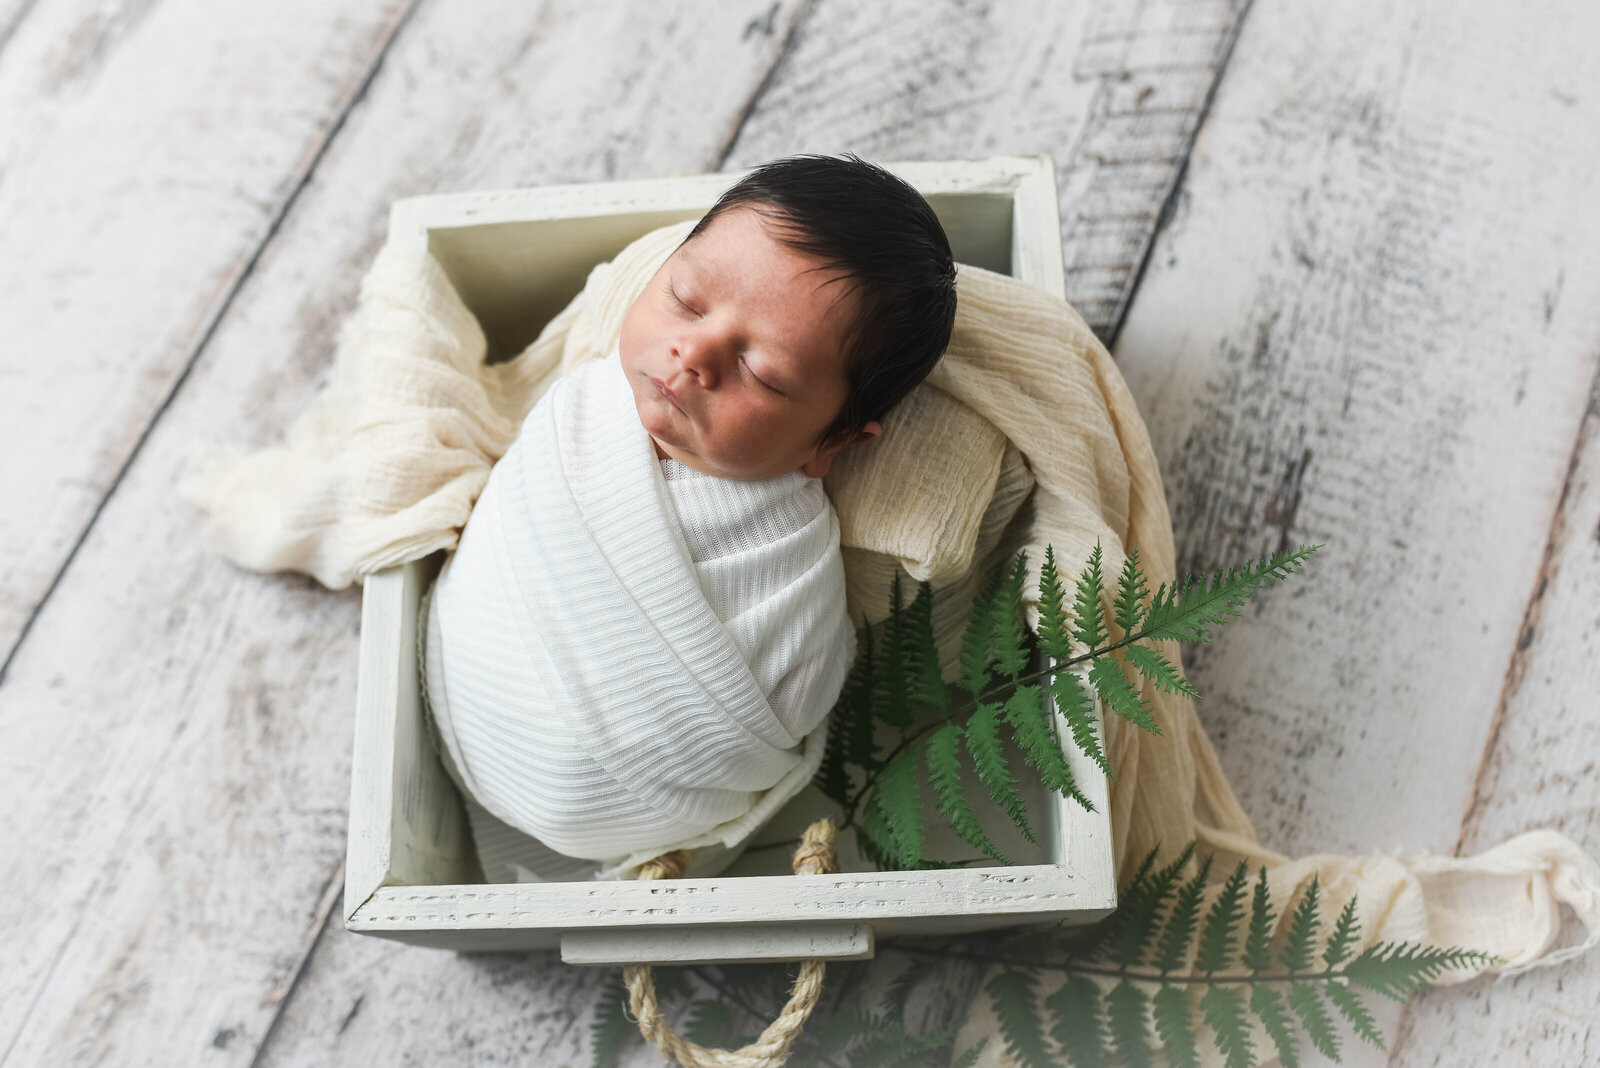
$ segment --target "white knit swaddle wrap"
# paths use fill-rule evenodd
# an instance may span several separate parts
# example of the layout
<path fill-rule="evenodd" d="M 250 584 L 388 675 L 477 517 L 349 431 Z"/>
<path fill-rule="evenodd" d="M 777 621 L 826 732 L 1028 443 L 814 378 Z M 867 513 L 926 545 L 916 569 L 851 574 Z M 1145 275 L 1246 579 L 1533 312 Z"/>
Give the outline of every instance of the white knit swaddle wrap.
<path fill-rule="evenodd" d="M 838 522 L 819 481 L 796 471 L 761 481 L 726 481 L 671 464 L 669 483 L 641 424 L 616 353 L 560 380 L 530 413 L 520 436 L 496 467 L 430 597 L 425 671 L 429 702 L 442 743 L 465 791 L 490 814 L 563 854 L 626 866 L 675 847 L 739 842 L 810 780 L 821 757 L 828 713 L 854 657 L 854 632 L 845 613 Z"/>

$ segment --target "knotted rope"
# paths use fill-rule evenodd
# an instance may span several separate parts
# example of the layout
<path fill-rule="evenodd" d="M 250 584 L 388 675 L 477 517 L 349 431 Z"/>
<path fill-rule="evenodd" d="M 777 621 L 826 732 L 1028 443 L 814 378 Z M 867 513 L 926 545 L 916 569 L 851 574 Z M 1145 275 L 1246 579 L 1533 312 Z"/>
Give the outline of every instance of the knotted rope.
<path fill-rule="evenodd" d="M 674 1032 L 659 1009 L 650 964 L 626 965 L 623 977 L 630 994 L 630 1008 L 644 1037 L 668 1059 L 684 1068 L 779 1068 L 788 1059 L 789 1051 L 821 995 L 825 963 L 819 959 L 803 960 L 786 1006 L 753 1043 L 736 1050 L 707 1049 Z M 795 875 L 836 873 L 835 828 L 824 818 L 808 826 L 792 859 Z M 683 851 L 673 851 L 642 865 L 638 879 L 678 878 L 686 868 L 690 856 Z"/>

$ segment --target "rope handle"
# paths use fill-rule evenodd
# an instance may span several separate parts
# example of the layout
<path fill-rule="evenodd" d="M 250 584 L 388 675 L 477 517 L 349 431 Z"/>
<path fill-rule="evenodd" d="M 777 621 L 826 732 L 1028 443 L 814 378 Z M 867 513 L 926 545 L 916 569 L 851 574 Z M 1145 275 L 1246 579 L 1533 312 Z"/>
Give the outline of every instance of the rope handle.
<path fill-rule="evenodd" d="M 820 997 L 825 967 L 823 959 L 804 959 L 787 1003 L 774 1021 L 752 1043 L 737 1050 L 709 1049 L 686 1039 L 671 1028 L 659 1008 L 650 965 L 637 964 L 624 967 L 624 979 L 630 995 L 630 1008 L 644 1037 L 669 1060 L 686 1068 L 778 1068 L 786 1062 L 791 1048 Z M 793 857 L 793 869 L 796 875 L 835 873 L 838 869 L 835 849 L 836 827 L 824 818 L 808 826 Z M 649 861 L 640 868 L 639 879 L 678 878 L 688 866 L 689 853 L 676 850 Z"/>

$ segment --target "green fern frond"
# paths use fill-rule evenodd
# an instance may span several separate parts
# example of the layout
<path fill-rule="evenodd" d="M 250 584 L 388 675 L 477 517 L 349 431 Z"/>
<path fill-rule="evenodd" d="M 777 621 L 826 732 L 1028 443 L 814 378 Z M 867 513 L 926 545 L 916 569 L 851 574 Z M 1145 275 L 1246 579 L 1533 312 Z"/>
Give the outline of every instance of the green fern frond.
<path fill-rule="evenodd" d="M 1247 876 L 1247 862 L 1240 861 L 1209 910 L 1201 936 L 1196 961 L 1196 968 L 1207 973 L 1227 969 L 1231 964 L 1235 946 L 1234 928 L 1243 920 L 1243 894 Z"/>
<path fill-rule="evenodd" d="M 880 803 L 880 790 L 874 789 L 867 799 L 862 811 L 858 831 L 858 841 L 865 856 L 874 866 L 884 870 L 900 870 L 904 867 L 894 846 L 892 833 L 885 813 Z"/>
<path fill-rule="evenodd" d="M 1008 815 L 1031 844 L 1036 842 L 1017 784 L 1008 767 L 1001 746 L 998 730 L 998 708 L 993 703 L 980 703 L 969 719 L 965 733 L 966 746 L 974 761 L 976 772 L 994 800 Z"/>
<path fill-rule="evenodd" d="M 925 758 L 937 808 L 961 838 L 1005 865 L 1011 863 L 987 837 L 971 808 L 960 783 L 960 746 L 963 730 L 954 722 L 947 722 L 927 740 Z"/>
<path fill-rule="evenodd" d="M 912 678 L 908 663 L 909 628 L 899 571 L 897 569 L 891 589 L 891 612 L 886 622 L 882 661 L 876 680 L 878 693 L 875 705 L 878 717 L 888 725 L 903 729 L 912 725 L 914 713 L 911 698 Z"/>
<path fill-rule="evenodd" d="M 1122 964 L 1137 965 L 1143 963 L 1144 948 L 1154 933 L 1156 916 L 1165 906 L 1181 871 L 1192 855 L 1194 846 L 1192 841 L 1177 858 L 1141 884 L 1137 884 L 1124 895 L 1114 916 L 1122 915 L 1121 924 L 1108 925 L 1114 933 L 1116 959 Z"/>
<path fill-rule="evenodd" d="M 1280 962 L 1283 968 L 1290 972 L 1302 972 L 1308 970 L 1312 955 L 1312 944 L 1319 921 L 1319 910 L 1318 903 L 1319 887 L 1317 875 L 1313 875 L 1293 914 L 1286 942 L 1280 955 Z"/>
<path fill-rule="evenodd" d="M 924 581 L 919 583 L 917 594 L 908 612 L 910 630 L 913 637 L 911 647 L 912 672 L 917 683 L 917 699 L 920 704 L 934 708 L 943 708 L 949 701 L 948 689 L 943 679 L 932 619 L 933 595 L 931 583 Z"/>
<path fill-rule="evenodd" d="M 1154 682 L 1158 688 L 1167 692 L 1197 698 L 1199 694 L 1170 660 L 1158 651 L 1142 644 L 1135 643 L 1124 648 L 1123 652 L 1127 660 L 1140 674 Z"/>
<path fill-rule="evenodd" d="M 848 725 L 847 713 L 836 706 L 829 723 L 826 744 L 823 757 L 815 780 L 825 796 L 842 805 L 848 805 L 851 782 L 847 768 L 846 754 Z"/>
<path fill-rule="evenodd" d="M 1299 1068 L 1299 1050 L 1297 1037 L 1284 1008 L 1275 991 L 1265 984 L 1254 984 L 1251 992 L 1250 1005 L 1252 1011 L 1261 1022 L 1265 1031 L 1276 1049 L 1282 1068 Z"/>
<path fill-rule="evenodd" d="M 857 657 L 836 710 L 845 717 L 844 749 L 847 761 L 870 771 L 878 766 L 875 733 L 876 676 L 878 661 L 874 628 L 866 622 L 860 633 Z"/>
<path fill-rule="evenodd" d="M 1447 968 L 1484 965 L 1501 962 L 1496 956 L 1476 951 L 1390 943 L 1379 943 L 1367 948 L 1344 968 L 1341 974 L 1348 980 L 1392 999 L 1402 1000 L 1425 985 Z"/>
<path fill-rule="evenodd" d="M 1316 987 L 1305 983 L 1295 983 L 1290 986 L 1288 998 L 1290 1007 L 1299 1018 L 1304 1029 L 1313 1046 L 1326 1056 L 1336 1061 L 1340 1060 L 1340 1046 L 1331 1019 Z"/>
<path fill-rule="evenodd" d="M 1072 635 L 1086 650 L 1097 650 L 1107 643 L 1108 637 L 1106 629 L 1103 603 L 1104 587 L 1101 546 L 1097 543 L 1089 558 L 1086 569 L 1078 576 L 1074 606 L 1075 620 Z"/>
<path fill-rule="evenodd" d="M 626 1039 L 639 1032 L 628 1016 L 629 993 L 623 980 L 621 969 L 617 969 L 603 988 L 590 1029 L 591 1045 L 591 1068 L 610 1068 Z"/>
<path fill-rule="evenodd" d="M 1260 971 L 1270 966 L 1270 948 L 1276 917 L 1271 905 L 1266 869 L 1260 869 L 1253 895 L 1250 924 L 1242 956 L 1241 964 L 1253 971 Z"/>
<path fill-rule="evenodd" d="M 1276 553 L 1270 557 L 1224 572 L 1219 570 L 1208 578 L 1188 577 L 1183 584 L 1163 585 L 1157 590 L 1145 618 L 1142 637 L 1200 642 L 1209 641 L 1209 627 L 1222 625 L 1239 614 L 1238 610 L 1251 593 L 1298 570 L 1304 560 L 1321 546 L 1303 546 L 1295 550 Z"/>
<path fill-rule="evenodd" d="M 1079 675 L 1071 671 L 1062 671 L 1051 678 L 1051 691 L 1058 709 L 1066 720 L 1077 748 L 1088 756 L 1109 778 L 1115 778 L 1099 740 L 1097 718 L 1090 692 Z"/>
<path fill-rule="evenodd" d="M 1387 1048 L 1374 1019 L 1358 995 L 1346 983 L 1330 980 L 1324 987 L 1329 999 L 1342 1016 L 1348 1021 L 1354 1033 L 1359 1037 L 1382 1050 Z"/>
<path fill-rule="evenodd" d="M 1117 625 L 1126 634 L 1134 633 L 1142 620 L 1145 610 L 1144 599 L 1148 592 L 1144 576 L 1140 567 L 1137 548 L 1131 548 L 1128 553 L 1119 576 L 1117 597 L 1114 606 Z"/>
<path fill-rule="evenodd" d="M 975 697 L 980 696 L 989 683 L 991 675 L 990 649 L 992 641 L 996 608 L 1002 588 L 1001 576 L 997 571 L 987 582 L 975 599 L 967 623 L 959 656 L 961 670 L 957 684 Z"/>
<path fill-rule="evenodd" d="M 1213 859 L 1209 855 L 1193 877 L 1180 888 L 1158 939 L 1153 964 L 1163 972 L 1173 970 L 1183 963 L 1192 941 L 1198 920 L 1199 907 Z"/>
<path fill-rule="evenodd" d="M 1159 735 L 1163 732 L 1152 716 L 1149 706 L 1134 688 L 1114 656 L 1107 655 L 1093 659 L 1090 669 L 1090 681 L 1106 705 L 1121 718 L 1155 735 Z"/>
<path fill-rule="evenodd" d="M 889 841 L 900 867 L 915 868 L 920 864 L 924 837 L 920 799 L 916 771 L 916 747 L 910 747 L 895 756 L 880 774 L 873 796 L 882 810 L 889 833 Z"/>
<path fill-rule="evenodd" d="M 1074 1068 L 1103 1068 L 1105 1061 L 1106 1037 L 1100 988 L 1094 981 L 1084 976 L 1069 974 L 1061 986 L 1044 1000 L 1046 1010 L 1054 1020 L 1051 1033 Z"/>
<path fill-rule="evenodd" d="M 1027 574 L 1026 553 L 1019 552 L 996 603 L 993 630 L 996 670 L 1014 681 L 1031 661 L 1031 654 L 1027 646 L 1026 630 L 1022 621 L 1022 593 Z"/>
<path fill-rule="evenodd" d="M 1161 1040 L 1168 1064 L 1176 1068 L 1201 1068 L 1193 1022 L 1193 1007 L 1190 992 L 1182 985 L 1166 985 L 1157 991 L 1152 998 L 1154 1026 Z"/>
<path fill-rule="evenodd" d="M 986 984 L 986 990 L 992 1000 L 1006 1048 L 1021 1068 L 1053 1068 L 1054 1062 L 1035 1003 L 1036 978 L 1032 974 L 1012 969 L 1003 969 Z"/>
<path fill-rule="evenodd" d="M 1108 1021 L 1115 1051 L 1121 1063 L 1129 1068 L 1151 1068 L 1153 1059 L 1147 1038 L 1146 1009 L 1147 1001 L 1145 993 L 1124 979 L 1107 995 Z"/>
<path fill-rule="evenodd" d="M 1332 968 L 1344 961 L 1349 956 L 1358 934 L 1358 927 L 1356 915 L 1356 899 L 1353 894 L 1347 901 L 1341 912 L 1331 936 L 1323 952 L 1323 959 L 1326 966 Z"/>
<path fill-rule="evenodd" d="M 1222 985 L 1211 985 L 1199 1001 L 1206 1022 L 1215 1034 L 1217 1047 L 1225 1056 L 1228 1068 L 1250 1068 L 1253 1063 L 1253 1049 L 1244 1010 L 1245 1000 L 1240 992 Z"/>
<path fill-rule="evenodd" d="M 1040 572 L 1039 628 L 1038 635 L 1043 654 L 1054 661 L 1064 661 L 1070 656 L 1069 625 L 1065 610 L 1065 594 L 1052 546 L 1046 546 L 1045 559 Z"/>
<path fill-rule="evenodd" d="M 1021 685 L 1015 689 L 1004 705 L 1005 716 L 1024 750 L 1026 763 L 1037 770 L 1041 780 L 1047 787 L 1060 795 L 1074 799 L 1088 811 L 1094 811 L 1093 805 L 1079 787 L 1052 728 L 1048 713 L 1042 702 L 1043 690 L 1037 685 Z"/>

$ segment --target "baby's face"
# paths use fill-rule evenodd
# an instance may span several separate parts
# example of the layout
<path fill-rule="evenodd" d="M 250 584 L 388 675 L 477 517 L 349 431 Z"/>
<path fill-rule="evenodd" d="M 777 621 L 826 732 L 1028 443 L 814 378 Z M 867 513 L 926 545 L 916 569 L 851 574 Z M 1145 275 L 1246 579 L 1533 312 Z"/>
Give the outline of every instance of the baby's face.
<path fill-rule="evenodd" d="M 642 424 L 655 442 L 658 457 L 669 457 L 704 473 L 735 479 L 761 479 L 802 468 L 819 478 L 843 442 L 819 443 L 819 436 L 840 411 L 848 391 L 842 344 L 847 317 L 854 309 L 854 295 L 839 300 L 844 284 L 824 285 L 826 272 L 803 273 L 820 261 L 782 245 L 755 211 L 737 208 L 718 217 L 703 233 L 671 254 L 631 306 L 620 329 L 620 354 Z"/>

